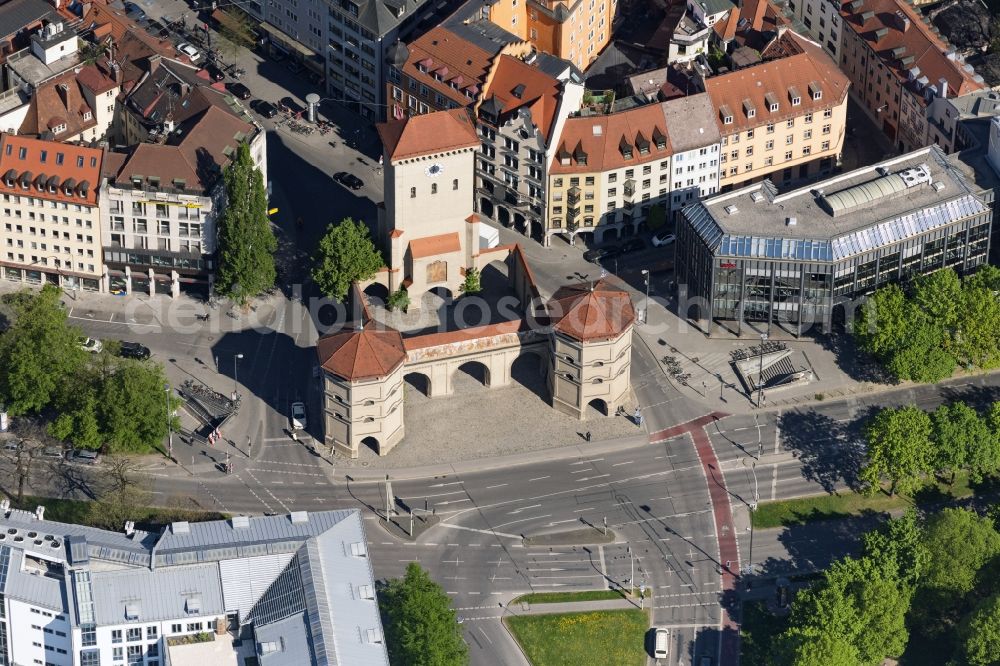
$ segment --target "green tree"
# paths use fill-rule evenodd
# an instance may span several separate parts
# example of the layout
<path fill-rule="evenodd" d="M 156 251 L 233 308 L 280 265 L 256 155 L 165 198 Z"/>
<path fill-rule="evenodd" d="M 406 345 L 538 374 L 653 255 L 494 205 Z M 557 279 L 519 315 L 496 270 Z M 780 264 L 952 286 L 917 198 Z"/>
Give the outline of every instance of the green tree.
<path fill-rule="evenodd" d="M 856 648 L 846 639 L 840 636 L 833 635 L 822 629 L 811 627 L 807 630 L 794 629 L 784 633 L 780 639 L 778 656 L 775 662 L 781 666 L 857 666 L 860 662 Z"/>
<path fill-rule="evenodd" d="M 968 466 L 975 449 L 991 438 L 991 432 L 985 420 L 980 417 L 976 411 L 964 403 L 956 402 L 949 405 L 942 405 L 932 413 L 933 430 L 932 434 L 933 446 L 933 464 L 937 471 L 951 471 L 950 485 L 954 483 L 956 472 Z M 976 476 L 981 478 L 981 471 L 977 469 Z"/>
<path fill-rule="evenodd" d="M 897 284 L 891 284 L 878 290 L 866 299 L 853 326 L 853 332 L 863 349 L 881 360 L 904 344 L 909 330 L 912 324 L 910 306 L 902 289 Z"/>
<path fill-rule="evenodd" d="M 889 408 L 881 410 L 867 425 L 865 431 L 867 442 L 866 461 L 858 476 L 866 485 L 866 492 L 873 493 L 878 491 L 884 478 L 890 481 L 890 495 L 895 495 L 896 489 L 909 490 L 918 484 L 922 476 L 932 470 L 932 451 L 930 438 L 932 427 L 930 416 L 925 412 L 913 406 L 895 409 Z"/>
<path fill-rule="evenodd" d="M 925 529 L 925 542 L 929 555 L 927 570 L 922 583 L 924 587 L 941 592 L 942 598 L 958 599 L 970 592 L 976 583 L 977 575 L 984 565 L 1000 553 L 1000 536 L 990 519 L 980 517 L 973 511 L 962 508 L 946 508 L 930 518 Z"/>
<path fill-rule="evenodd" d="M 323 293 L 330 298 L 340 301 L 347 295 L 350 286 L 353 282 L 371 279 L 384 264 L 383 259 L 371 240 L 367 226 L 361 221 L 346 218 L 338 224 L 330 224 L 324 236 L 320 241 L 314 260 L 312 278 Z"/>
<path fill-rule="evenodd" d="M 985 264 L 974 273 L 966 277 L 963 282 L 963 287 L 974 288 L 985 288 L 995 293 L 1000 292 L 1000 268 L 991 264 Z"/>
<path fill-rule="evenodd" d="M 413 666 L 458 666 L 468 663 L 468 650 L 449 597 L 418 563 L 410 562 L 403 578 L 390 580 L 378 597 L 386 633 L 387 647 L 391 662 Z"/>
<path fill-rule="evenodd" d="M 38 293 L 24 292 L 9 300 L 14 320 L 10 328 L 0 336 L 0 399 L 13 416 L 39 411 L 53 402 L 66 378 L 73 376 L 84 364 L 87 354 L 79 345 L 81 333 L 67 323 L 67 314 L 60 302 L 61 290 L 53 285 L 47 285 Z"/>
<path fill-rule="evenodd" d="M 226 205 L 219 222 L 218 241 L 219 266 L 217 272 L 216 291 L 244 307 L 254 298 L 274 286 L 276 275 L 274 259 L 277 244 L 267 213 L 267 195 L 260 170 L 254 165 L 249 147 L 246 143 L 241 143 L 234 158 L 224 171 Z"/>
<path fill-rule="evenodd" d="M 991 369 L 1000 365 L 1000 298 L 989 288 L 977 286 L 970 280 L 963 285 L 962 296 L 962 318 L 956 337 L 957 351 L 966 362 L 984 369 Z"/>
<path fill-rule="evenodd" d="M 866 557 L 876 559 L 902 582 L 908 585 L 915 585 L 920 579 L 928 564 L 929 554 L 923 542 L 923 530 L 918 521 L 916 512 L 911 508 L 898 518 L 890 519 L 874 530 L 868 532 L 863 536 L 864 552 Z"/>
<path fill-rule="evenodd" d="M 953 354 L 946 350 L 946 337 L 943 329 L 918 318 L 906 331 L 906 337 L 901 341 L 900 346 L 889 354 L 886 363 L 887 370 L 898 379 L 920 382 L 936 382 L 951 375 L 955 371 L 956 360 Z"/>
<path fill-rule="evenodd" d="M 987 427 L 990 431 L 990 437 L 980 441 L 970 454 L 969 467 L 975 478 L 981 478 L 986 475 L 993 474 L 1000 470 L 1000 402 L 994 402 L 990 407 L 986 416 Z"/>
<path fill-rule="evenodd" d="M 649 230 L 654 231 L 663 227 L 666 222 L 666 214 L 665 207 L 661 204 L 656 204 L 651 207 L 646 221 L 647 226 Z"/>
<path fill-rule="evenodd" d="M 914 281 L 913 302 L 926 319 L 947 331 L 954 331 L 960 323 L 962 308 L 962 287 L 957 273 L 949 267 L 935 272 L 918 276 Z"/>
<path fill-rule="evenodd" d="M 995 594 L 982 602 L 965 620 L 959 630 L 960 637 L 966 662 L 972 666 L 988 666 L 1000 662 L 1000 594 Z"/>
<path fill-rule="evenodd" d="M 466 269 L 464 281 L 460 287 L 460 291 L 465 294 L 471 294 L 480 292 L 482 290 L 481 283 L 481 276 L 479 270 L 475 267 L 470 267 Z"/>
<path fill-rule="evenodd" d="M 390 310 L 405 310 L 410 304 L 410 298 L 406 289 L 402 286 L 391 294 L 388 296 L 387 305 Z"/>

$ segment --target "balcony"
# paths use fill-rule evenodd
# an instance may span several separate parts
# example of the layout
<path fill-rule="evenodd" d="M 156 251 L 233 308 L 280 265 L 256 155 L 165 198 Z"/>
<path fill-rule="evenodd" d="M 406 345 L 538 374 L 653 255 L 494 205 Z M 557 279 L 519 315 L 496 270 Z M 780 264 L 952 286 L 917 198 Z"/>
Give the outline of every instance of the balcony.
<path fill-rule="evenodd" d="M 573 205 L 578 204 L 580 200 L 581 190 L 578 186 L 573 186 L 568 190 L 567 195 L 567 203 L 572 206 Z"/>
<path fill-rule="evenodd" d="M 630 178 L 625 181 L 623 187 L 623 195 L 628 198 L 634 196 L 636 184 L 635 180 Z"/>
<path fill-rule="evenodd" d="M 572 223 L 577 219 L 580 215 L 581 210 L 579 206 L 574 207 L 569 207 L 567 210 L 567 220 Z"/>

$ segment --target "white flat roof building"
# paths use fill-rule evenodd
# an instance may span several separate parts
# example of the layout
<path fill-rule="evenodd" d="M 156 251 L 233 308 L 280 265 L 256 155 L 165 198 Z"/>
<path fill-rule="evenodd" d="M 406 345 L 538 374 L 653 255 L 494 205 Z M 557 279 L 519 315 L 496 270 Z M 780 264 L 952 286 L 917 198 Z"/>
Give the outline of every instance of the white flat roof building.
<path fill-rule="evenodd" d="M 254 657 L 264 666 L 388 665 L 361 514 L 357 509 L 260 517 L 237 516 L 229 520 L 198 523 L 177 522 L 155 533 L 128 528 L 121 533 L 43 520 L 41 514 L 9 509 L 5 500 L 0 511 L 0 664 L 175 666 L 189 664 L 223 666 Z"/>

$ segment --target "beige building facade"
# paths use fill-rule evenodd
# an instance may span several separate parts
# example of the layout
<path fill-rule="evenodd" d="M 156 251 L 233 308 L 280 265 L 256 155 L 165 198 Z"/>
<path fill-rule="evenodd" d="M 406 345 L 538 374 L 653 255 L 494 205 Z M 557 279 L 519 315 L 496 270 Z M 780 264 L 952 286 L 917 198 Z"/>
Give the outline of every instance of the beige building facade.
<path fill-rule="evenodd" d="M 785 55 L 736 71 L 707 79 L 705 85 L 716 110 L 718 129 L 721 134 L 720 189 L 739 187 L 768 178 L 780 186 L 826 174 L 830 174 L 839 162 L 845 134 L 849 82 L 821 47 L 787 30 L 770 48 Z"/>
<path fill-rule="evenodd" d="M 403 287 L 407 290 L 413 308 L 418 308 L 423 295 L 432 290 L 448 291 L 446 295 L 457 296 L 467 269 L 475 265 L 474 256 L 479 252 L 479 218 L 473 215 L 474 162 L 480 143 L 467 109 L 456 109 L 411 117 L 378 125 L 384 146 L 385 164 L 384 168 L 385 200 L 379 212 L 379 238 L 388 261 L 388 288 L 391 293 Z"/>
<path fill-rule="evenodd" d="M 101 291 L 102 259 L 98 194 L 101 183 L 102 150 L 4 134 L 0 138 L 0 193 L 2 197 L 2 232 L 0 236 L 0 263 L 5 280 L 34 285 L 49 283 L 68 289 Z"/>

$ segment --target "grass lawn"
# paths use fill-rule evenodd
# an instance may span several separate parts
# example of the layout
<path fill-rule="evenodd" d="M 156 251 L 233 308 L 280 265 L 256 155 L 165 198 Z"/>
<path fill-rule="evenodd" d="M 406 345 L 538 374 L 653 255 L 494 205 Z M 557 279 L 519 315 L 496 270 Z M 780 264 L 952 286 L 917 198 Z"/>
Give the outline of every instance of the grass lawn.
<path fill-rule="evenodd" d="M 741 641 L 741 656 L 740 663 L 744 666 L 765 666 L 770 663 L 773 641 L 785 628 L 786 618 L 777 617 L 768 612 L 763 601 L 744 603 L 742 609 L 742 621 L 740 629 Z"/>
<path fill-rule="evenodd" d="M 535 604 L 603 600 L 615 600 L 625 598 L 623 593 L 617 590 L 588 590 L 590 591 L 572 592 L 561 592 L 537 593 L 524 595 L 513 600 L 510 604 L 523 603 Z"/>
<path fill-rule="evenodd" d="M 507 616 L 505 621 L 533 666 L 642 666 L 646 663 L 645 636 L 648 629 L 648 616 L 644 610 L 616 610 L 593 612 L 541 615 Z"/>
<path fill-rule="evenodd" d="M 11 497 L 12 506 L 32 512 L 39 504 L 45 507 L 45 520 L 95 526 L 91 510 L 92 502 L 83 500 L 65 499 L 26 496 L 20 505 Z M 179 508 L 168 508 L 144 506 L 136 506 L 134 510 L 134 521 L 141 529 L 151 529 L 177 521 L 195 522 L 227 518 L 222 513 Z"/>
<path fill-rule="evenodd" d="M 923 504 L 942 503 L 975 495 L 967 473 L 958 473 L 953 487 L 939 481 L 930 482 L 913 494 L 907 495 L 900 493 L 890 498 L 887 493 L 881 492 L 871 497 L 845 490 L 833 495 L 828 494 L 787 500 L 761 502 L 752 517 L 754 528 L 762 529 L 805 524 L 814 521 L 845 518 L 871 512 L 885 513 Z"/>

